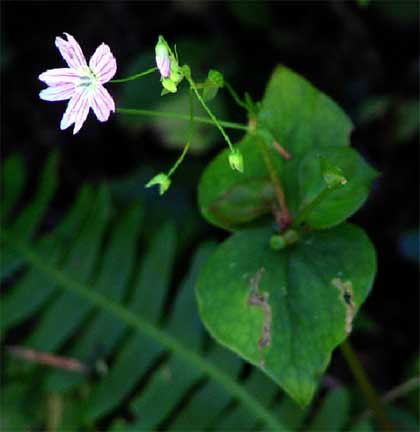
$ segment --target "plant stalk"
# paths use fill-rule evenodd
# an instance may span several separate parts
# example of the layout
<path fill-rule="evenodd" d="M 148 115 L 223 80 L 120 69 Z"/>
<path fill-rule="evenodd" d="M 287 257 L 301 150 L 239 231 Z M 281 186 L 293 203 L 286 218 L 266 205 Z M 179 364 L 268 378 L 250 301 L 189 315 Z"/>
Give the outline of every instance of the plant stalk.
<path fill-rule="evenodd" d="M 276 172 L 269 155 L 266 146 L 265 142 L 263 142 L 261 138 L 256 138 L 257 143 L 260 148 L 262 155 L 270 177 L 277 200 L 282 214 L 282 226 L 279 228 L 283 230 L 287 227 L 292 223 L 292 218 L 287 205 L 284 192 L 279 178 Z"/>
<path fill-rule="evenodd" d="M 142 109 L 124 108 L 116 108 L 117 113 L 132 115 L 140 115 L 152 117 L 157 117 L 170 118 L 189 121 L 190 119 L 190 114 L 183 114 L 172 112 L 166 112 L 151 110 Z M 224 121 L 219 121 L 219 124 L 226 128 L 234 129 L 239 130 L 248 131 L 248 126 L 241 124 L 232 122 Z M 206 124 L 215 125 L 211 119 L 205 117 L 195 116 L 193 121 Z"/>
<path fill-rule="evenodd" d="M 142 77 L 150 74 L 156 71 L 157 69 L 157 67 L 153 67 L 143 72 L 124 78 L 116 79 L 110 81 L 110 83 L 119 83 L 131 81 Z"/>
<path fill-rule="evenodd" d="M 395 430 L 392 424 L 386 414 L 384 408 L 378 395 L 370 381 L 366 373 L 357 356 L 353 350 L 348 340 L 345 340 L 340 347 L 342 353 L 354 377 L 372 410 L 374 415 L 385 432 L 394 432 Z"/>
<path fill-rule="evenodd" d="M 189 95 L 189 100 L 190 120 L 188 138 L 187 143 L 182 152 L 180 156 L 168 173 L 166 176 L 171 177 L 178 167 L 182 162 L 187 154 L 192 142 L 192 139 L 194 127 L 194 120 L 193 109 L 192 92 L 190 88 Z"/>
<path fill-rule="evenodd" d="M 231 152 L 234 152 L 234 147 L 229 137 L 224 130 L 222 125 L 215 116 L 204 101 L 197 88 L 194 81 L 193 81 L 192 77 L 185 74 L 185 77 L 189 83 L 197 98 L 200 103 L 204 109 L 208 114 L 213 124 L 217 127 L 230 148 Z"/>

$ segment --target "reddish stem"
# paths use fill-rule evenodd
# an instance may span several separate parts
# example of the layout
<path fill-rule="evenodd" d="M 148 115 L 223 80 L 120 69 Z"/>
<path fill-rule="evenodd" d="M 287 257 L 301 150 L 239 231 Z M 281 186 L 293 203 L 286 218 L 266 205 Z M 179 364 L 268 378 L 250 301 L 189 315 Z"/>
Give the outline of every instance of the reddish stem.
<path fill-rule="evenodd" d="M 278 141 L 274 140 L 272 144 L 274 149 L 283 157 L 287 160 L 289 160 L 293 157 L 292 156 Z"/>

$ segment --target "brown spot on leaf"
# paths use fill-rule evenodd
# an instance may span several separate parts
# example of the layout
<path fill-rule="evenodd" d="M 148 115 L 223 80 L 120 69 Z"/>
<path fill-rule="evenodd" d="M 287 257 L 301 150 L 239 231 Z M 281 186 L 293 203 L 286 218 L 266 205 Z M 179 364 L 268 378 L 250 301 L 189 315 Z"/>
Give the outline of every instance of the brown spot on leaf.
<path fill-rule="evenodd" d="M 340 298 L 346 308 L 346 320 L 345 325 L 346 333 L 349 334 L 352 330 L 352 322 L 356 312 L 354 303 L 353 302 L 353 298 L 352 283 L 350 280 L 346 281 L 342 281 L 342 280 L 338 278 L 334 278 L 331 282 L 335 287 L 339 289 L 340 293 Z"/>
<path fill-rule="evenodd" d="M 264 314 L 264 318 L 262 330 L 260 339 L 258 345 L 261 350 L 267 346 L 271 344 L 271 336 L 272 316 L 271 307 L 268 302 L 269 297 L 269 293 L 266 292 L 262 293 L 259 292 L 259 286 L 262 274 L 265 270 L 264 268 L 260 268 L 255 275 L 255 276 L 250 279 L 251 288 L 251 292 L 248 300 L 248 304 L 252 306 L 257 306 L 261 308 Z"/>

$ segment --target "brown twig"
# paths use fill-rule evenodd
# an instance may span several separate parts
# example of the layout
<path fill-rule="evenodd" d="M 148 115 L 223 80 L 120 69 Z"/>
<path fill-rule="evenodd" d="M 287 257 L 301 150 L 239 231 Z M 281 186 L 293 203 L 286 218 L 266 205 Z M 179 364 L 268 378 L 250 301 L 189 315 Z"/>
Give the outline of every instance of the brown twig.
<path fill-rule="evenodd" d="M 9 346 L 5 348 L 9 353 L 15 357 L 23 359 L 30 362 L 74 372 L 77 372 L 85 374 L 89 373 L 91 368 L 77 359 L 54 355 L 49 353 L 37 351 L 33 349 L 17 346 Z"/>

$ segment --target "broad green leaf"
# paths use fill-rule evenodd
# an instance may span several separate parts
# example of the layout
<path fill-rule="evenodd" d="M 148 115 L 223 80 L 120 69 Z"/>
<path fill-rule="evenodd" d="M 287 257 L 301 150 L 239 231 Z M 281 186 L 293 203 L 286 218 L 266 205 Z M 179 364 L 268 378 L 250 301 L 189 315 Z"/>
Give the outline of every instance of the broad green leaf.
<path fill-rule="evenodd" d="M 267 228 L 254 228 L 237 232 L 220 245 L 203 268 L 196 287 L 200 313 L 204 323 L 213 337 L 264 371 L 301 405 L 307 405 L 313 396 L 318 379 L 327 367 L 332 350 L 348 336 L 354 316 L 370 291 L 376 269 L 375 253 L 371 243 L 362 230 L 354 226 L 345 224 L 327 231 L 300 233 L 301 237 L 297 243 L 281 251 L 270 250 L 269 242 L 272 232 Z"/>
<path fill-rule="evenodd" d="M 302 161 L 299 167 L 299 177 L 301 202 L 299 211 L 306 214 L 301 221 L 316 229 L 330 228 L 344 221 L 359 209 L 368 197 L 372 181 L 377 176 L 377 172 L 367 164 L 355 150 L 347 148 L 323 148 L 310 151 Z M 323 170 L 322 161 L 327 161 L 332 166 L 337 168 L 343 173 L 336 186 L 329 185 L 326 177 L 329 173 Z"/>
<path fill-rule="evenodd" d="M 269 160 L 284 190 L 287 204 L 293 218 L 299 218 L 299 211 L 307 204 L 313 201 L 326 185 L 321 174 L 320 159 L 326 160 L 330 164 L 335 164 L 348 177 L 346 186 L 338 190 L 330 191 L 328 196 L 316 203 L 316 207 L 308 217 L 308 224 L 315 228 L 323 228 L 330 227 L 342 222 L 359 208 L 367 198 L 368 190 L 376 172 L 366 164 L 356 151 L 348 148 L 351 125 L 350 121 L 343 111 L 330 99 L 297 74 L 284 67 L 277 67 L 267 87 L 258 115 L 256 132 L 252 135 L 248 135 L 237 145 L 244 158 L 244 174 L 232 171 L 226 161 L 230 151 L 224 150 L 207 166 L 199 185 L 199 203 L 202 214 L 209 222 L 231 231 L 240 228 L 272 210 L 274 194 L 268 170 Z M 286 160 L 281 154 L 282 147 L 292 156 Z"/>
<path fill-rule="evenodd" d="M 284 66 L 278 66 L 273 73 L 266 89 L 261 105 L 258 121 L 270 130 L 274 137 L 291 153 L 294 159 L 306 154 L 310 149 L 328 146 L 347 146 L 349 142 L 349 137 L 352 127 L 350 120 L 337 104 L 302 77 Z"/>
<path fill-rule="evenodd" d="M 299 204 L 299 189 L 298 174 L 300 161 L 313 149 L 320 149 L 324 147 L 341 147 L 349 145 L 349 137 L 352 127 L 350 120 L 337 104 L 298 74 L 283 66 L 277 66 L 269 82 L 264 95 L 257 121 L 259 128 L 268 128 L 274 139 L 286 149 L 293 158 L 287 162 L 282 177 L 287 201 L 292 214 L 296 214 Z"/>
<path fill-rule="evenodd" d="M 244 158 L 245 164 L 244 173 L 240 173 L 230 168 L 228 161 L 229 149 L 223 150 L 207 167 L 199 183 L 198 198 L 200 209 L 204 217 L 210 222 L 217 226 L 230 230 L 236 229 L 242 225 L 251 221 L 271 211 L 274 195 L 268 172 L 261 152 L 266 151 L 269 155 L 277 172 L 281 174 L 283 167 L 283 159 L 266 142 L 261 136 L 257 138 L 248 134 L 237 146 Z"/>

